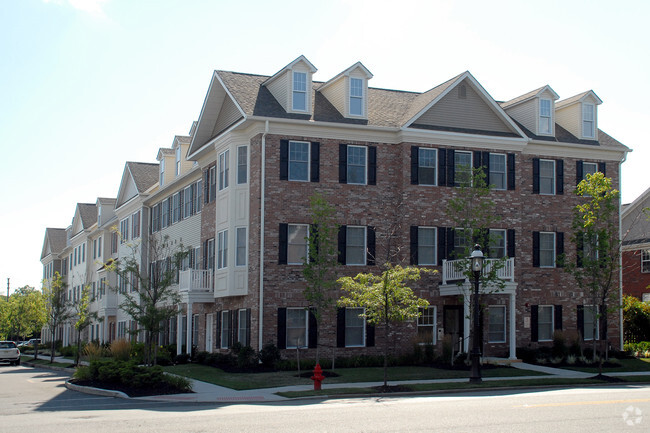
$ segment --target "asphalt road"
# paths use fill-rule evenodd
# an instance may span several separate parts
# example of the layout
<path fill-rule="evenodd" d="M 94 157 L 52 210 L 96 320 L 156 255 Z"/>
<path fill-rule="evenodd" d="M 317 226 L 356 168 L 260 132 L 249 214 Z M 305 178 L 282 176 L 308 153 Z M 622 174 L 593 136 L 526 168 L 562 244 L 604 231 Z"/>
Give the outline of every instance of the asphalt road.
<path fill-rule="evenodd" d="M 0 365 L 0 433 L 22 432 L 55 433 L 124 432 L 152 433 L 171 432 L 337 432 L 542 432 L 591 432 L 650 431 L 650 386 L 610 386 L 575 389 L 496 391 L 411 397 L 378 397 L 354 399 L 304 400 L 274 403 L 228 405 L 185 403 L 163 403 L 92 396 L 68 390 L 62 385 L 67 376 L 46 370 Z"/>

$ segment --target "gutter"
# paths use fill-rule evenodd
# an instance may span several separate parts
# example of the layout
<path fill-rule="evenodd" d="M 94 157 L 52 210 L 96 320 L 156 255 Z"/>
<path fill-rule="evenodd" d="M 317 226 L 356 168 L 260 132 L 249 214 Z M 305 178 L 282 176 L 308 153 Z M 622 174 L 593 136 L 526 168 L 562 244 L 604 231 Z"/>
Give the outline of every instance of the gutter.
<path fill-rule="evenodd" d="M 258 340 L 258 351 L 261 351 L 263 347 L 263 337 L 264 297 L 264 238 L 265 216 L 265 161 L 266 157 L 265 152 L 266 136 L 269 131 L 269 121 L 265 120 L 265 129 L 262 136 L 261 149 L 261 161 L 260 204 L 260 247 L 259 280 L 259 312 L 258 319 L 259 323 Z"/>

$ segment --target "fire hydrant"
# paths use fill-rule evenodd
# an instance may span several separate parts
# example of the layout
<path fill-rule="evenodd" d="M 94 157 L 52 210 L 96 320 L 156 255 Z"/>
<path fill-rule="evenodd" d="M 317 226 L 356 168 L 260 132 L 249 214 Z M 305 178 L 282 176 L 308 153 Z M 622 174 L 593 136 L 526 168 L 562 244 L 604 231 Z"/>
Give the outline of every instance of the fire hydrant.
<path fill-rule="evenodd" d="M 321 384 L 324 378 L 325 378 L 322 374 L 322 370 L 320 364 L 316 364 L 316 365 L 313 372 L 313 376 L 311 376 L 311 380 L 315 381 L 314 382 L 314 390 L 321 390 Z"/>

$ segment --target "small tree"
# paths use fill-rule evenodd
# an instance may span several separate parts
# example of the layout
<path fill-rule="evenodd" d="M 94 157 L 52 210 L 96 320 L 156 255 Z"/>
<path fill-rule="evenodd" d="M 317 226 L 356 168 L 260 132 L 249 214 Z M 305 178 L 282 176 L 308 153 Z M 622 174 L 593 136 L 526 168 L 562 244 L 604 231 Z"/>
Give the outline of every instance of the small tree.
<path fill-rule="evenodd" d="M 86 284 L 87 285 L 82 286 L 79 300 L 73 307 L 73 315 L 76 320 L 74 324 L 77 335 L 77 349 L 75 357 L 75 365 L 79 365 L 79 362 L 82 349 L 82 345 L 81 334 L 87 327 L 91 325 L 93 319 L 98 317 L 97 312 L 91 312 L 90 309 L 91 295 L 90 297 L 91 291 L 90 286 Z"/>
<path fill-rule="evenodd" d="M 131 254 L 119 259 L 119 263 L 115 261 L 106 264 L 107 269 L 115 272 L 118 276 L 118 287 L 110 288 L 122 294 L 124 300 L 119 307 L 136 321 L 145 334 L 145 363 L 149 365 L 155 365 L 158 345 L 154 341 L 162 329 L 162 324 L 177 314 L 178 305 L 181 301 L 180 296 L 175 286 L 178 280 L 178 273 L 182 266 L 183 259 L 190 253 L 182 245 L 176 246 L 172 245 L 167 235 L 163 237 L 152 235 L 147 238 L 147 256 L 151 266 L 143 268 L 140 264 L 140 244 L 130 244 Z M 119 281 L 121 281 L 121 291 Z"/>
<path fill-rule="evenodd" d="M 403 267 L 386 263 L 384 271 L 379 276 L 371 273 L 360 273 L 354 277 L 342 277 L 337 280 L 343 291 L 347 293 L 338 300 L 338 306 L 343 307 L 364 308 L 363 316 L 369 324 L 384 326 L 384 346 L 383 350 L 384 362 L 384 387 L 387 387 L 388 349 L 388 339 L 391 325 L 415 319 L 419 316 L 419 307 L 425 307 L 429 305 L 428 301 L 416 297 L 411 289 L 406 285 L 410 281 L 416 281 L 420 279 L 420 274 L 427 271 L 416 267 Z"/>
<path fill-rule="evenodd" d="M 607 342 L 607 314 L 618 293 L 619 284 L 618 275 L 620 251 L 619 228 L 619 192 L 612 188 L 612 181 L 602 173 L 598 172 L 593 174 L 587 174 L 586 178 L 579 183 L 575 193 L 586 200 L 582 203 L 577 205 L 574 210 L 571 241 L 576 245 L 577 259 L 575 263 L 564 260 L 565 270 L 573 275 L 579 288 L 586 292 L 586 298 L 591 303 L 593 322 L 591 331 L 593 339 L 593 356 L 596 361 L 597 349 L 598 323 L 602 324 L 602 340 Z"/>
<path fill-rule="evenodd" d="M 42 293 L 29 286 L 25 286 L 18 289 L 10 295 L 6 311 L 9 328 L 9 334 L 19 337 L 24 340 L 28 337 L 40 331 L 45 322 L 45 306 Z"/>
<path fill-rule="evenodd" d="M 336 285 L 335 270 L 339 264 L 337 260 L 337 243 L 336 238 L 338 227 L 334 220 L 335 210 L 321 193 L 316 193 L 310 197 L 310 211 L 313 223 L 309 230 L 308 243 L 308 257 L 303 268 L 303 274 L 307 282 L 304 295 L 310 305 L 315 307 L 312 311 L 315 317 L 317 325 L 317 331 L 316 340 L 320 342 L 319 335 L 323 315 L 334 308 L 335 300 L 333 293 Z M 316 350 L 316 362 L 319 363 L 319 348 L 317 343 Z"/>
<path fill-rule="evenodd" d="M 56 272 L 51 282 L 43 282 L 43 291 L 46 304 L 46 321 L 48 329 L 51 335 L 51 344 L 50 363 L 54 362 L 56 343 L 56 331 L 59 326 L 69 320 L 72 316 L 72 312 L 69 303 L 66 298 L 67 285 L 59 273 Z"/>

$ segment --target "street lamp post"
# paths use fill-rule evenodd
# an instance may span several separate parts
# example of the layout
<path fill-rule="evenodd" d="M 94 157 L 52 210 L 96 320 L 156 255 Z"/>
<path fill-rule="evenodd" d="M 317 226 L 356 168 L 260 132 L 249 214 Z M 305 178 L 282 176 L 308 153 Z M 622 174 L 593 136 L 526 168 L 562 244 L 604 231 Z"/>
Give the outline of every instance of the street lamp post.
<path fill-rule="evenodd" d="M 471 359 L 471 374 L 469 382 L 472 383 L 482 383 L 480 365 L 480 360 L 481 354 L 479 338 L 479 284 L 480 276 L 483 267 L 484 257 L 479 245 L 476 244 L 470 256 L 471 264 L 471 268 L 474 275 L 473 320 L 473 327 Z"/>

